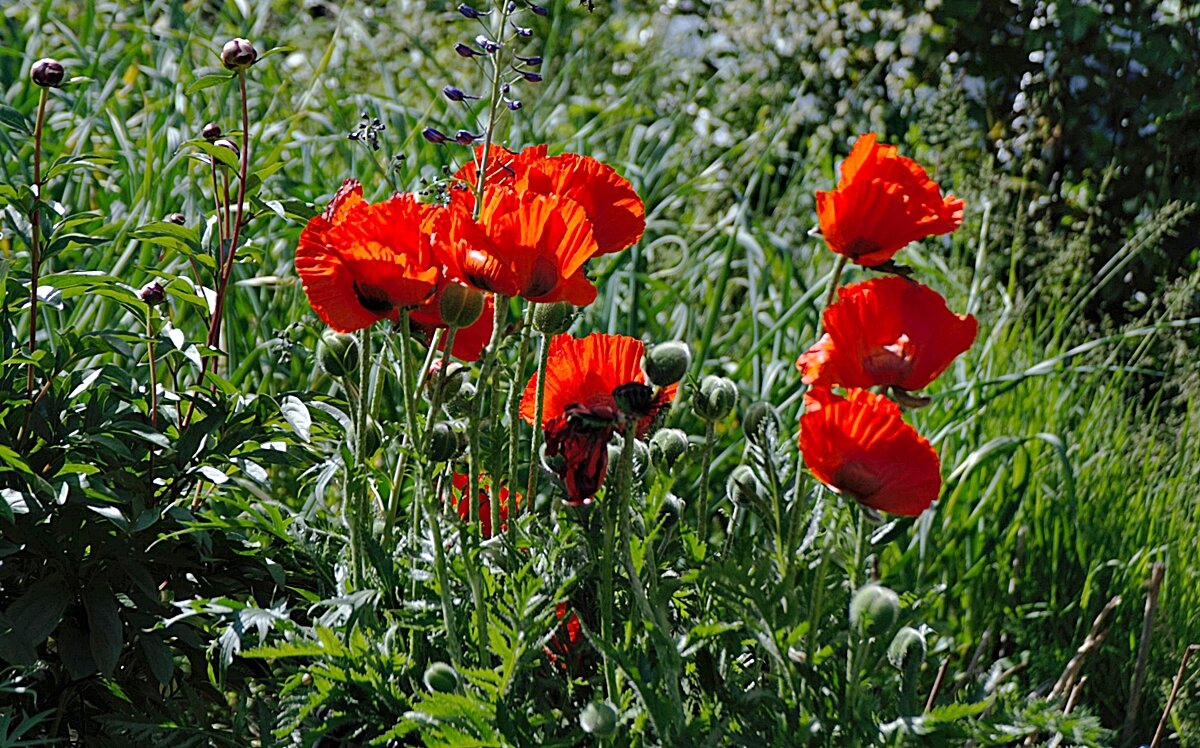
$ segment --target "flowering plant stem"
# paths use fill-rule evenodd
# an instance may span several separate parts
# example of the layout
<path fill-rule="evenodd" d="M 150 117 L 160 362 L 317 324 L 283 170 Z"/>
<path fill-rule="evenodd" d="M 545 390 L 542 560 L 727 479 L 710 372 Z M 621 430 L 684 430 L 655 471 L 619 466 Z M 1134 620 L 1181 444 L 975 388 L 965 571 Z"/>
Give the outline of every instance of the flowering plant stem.
<path fill-rule="evenodd" d="M 710 472 L 713 455 L 715 439 L 715 427 L 713 421 L 706 421 L 705 443 L 699 492 L 696 502 L 696 531 L 699 539 L 703 540 L 706 536 L 705 528 L 707 517 L 709 484 L 710 480 Z"/>
<path fill-rule="evenodd" d="M 48 87 L 41 87 L 34 133 L 33 175 L 34 200 L 30 215 L 30 258 L 31 262 L 30 275 L 30 294 L 29 351 L 31 357 L 37 348 L 38 298 L 38 289 L 41 257 L 40 234 L 40 206 L 42 199 L 41 148 L 46 109 L 49 93 Z M 33 394 L 35 374 L 35 366 L 32 362 L 27 365 L 27 381 L 26 398 L 29 402 L 30 410 L 33 406 Z"/>
<path fill-rule="evenodd" d="M 838 255 L 834 268 L 830 277 L 829 285 L 827 290 L 822 309 L 827 309 L 835 302 L 837 293 L 838 285 L 847 263 L 847 258 L 843 255 Z M 816 336 L 819 339 L 823 333 L 823 314 L 818 320 Z"/>
<path fill-rule="evenodd" d="M 515 505 L 509 508 L 510 515 L 514 517 L 517 510 L 515 498 L 516 494 L 515 489 L 519 482 L 518 467 L 520 407 L 522 391 L 518 384 L 526 369 L 528 354 L 528 347 L 533 314 L 536 304 L 530 303 L 526 309 L 518 349 L 517 358 L 508 397 L 507 407 L 509 428 L 508 467 L 510 494 Z M 492 503 L 492 528 L 498 528 L 498 499 Z M 498 495 L 500 486 L 493 485 L 493 492 Z M 515 520 L 510 527 L 516 532 L 517 525 Z"/>
<path fill-rule="evenodd" d="M 369 419 L 369 399 L 372 338 L 368 327 L 359 332 L 358 341 L 360 355 L 359 359 L 357 395 L 355 402 L 353 429 L 354 440 L 353 445 L 354 464 L 346 481 L 347 491 L 344 508 L 350 539 L 350 545 L 355 587 L 361 589 L 365 583 L 365 536 L 370 524 L 366 515 L 370 505 L 366 499 L 368 487 L 367 473 L 366 436 Z"/>
<path fill-rule="evenodd" d="M 542 424 L 544 413 L 544 405 L 545 385 L 549 351 L 549 336 L 543 333 L 540 338 L 536 380 L 535 413 L 532 426 L 533 432 L 531 436 L 530 461 L 525 495 L 527 502 L 532 502 L 534 498 L 539 474 L 541 438 L 543 433 Z"/>
<path fill-rule="evenodd" d="M 846 714 L 853 716 L 859 691 L 859 674 L 863 665 L 862 660 L 866 653 L 866 637 L 853 622 L 849 622 L 848 645 L 845 683 L 844 708 Z M 855 526 L 855 534 L 852 564 L 847 570 L 847 574 L 851 595 L 855 593 L 859 586 L 858 577 L 863 561 L 863 555 L 866 538 L 867 523 L 861 511 L 856 511 L 852 508 L 852 515 Z M 854 733 L 852 745 L 858 745 L 858 735 Z"/>

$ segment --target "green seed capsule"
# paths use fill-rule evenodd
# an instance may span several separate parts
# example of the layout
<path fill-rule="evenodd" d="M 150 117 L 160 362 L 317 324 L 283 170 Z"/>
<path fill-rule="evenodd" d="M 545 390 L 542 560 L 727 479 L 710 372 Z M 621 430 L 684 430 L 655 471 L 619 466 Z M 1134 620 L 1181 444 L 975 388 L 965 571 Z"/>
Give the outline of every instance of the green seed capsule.
<path fill-rule="evenodd" d="M 600 739 L 608 738 L 615 732 L 617 724 L 617 715 L 612 706 L 605 702 L 590 702 L 580 715 L 580 725 L 584 731 Z"/>
<path fill-rule="evenodd" d="M 896 622 L 899 612 L 899 600 L 897 594 L 891 589 L 872 583 L 863 586 L 857 590 L 851 600 L 849 612 L 851 624 L 861 632 L 871 636 L 879 636 L 888 632 Z"/>
<path fill-rule="evenodd" d="M 711 375 L 702 378 L 697 396 L 693 400 L 693 408 L 700 417 L 708 421 L 717 421 L 722 419 L 730 413 L 736 404 L 738 396 L 737 386 L 728 378 Z"/>
<path fill-rule="evenodd" d="M 443 662 L 434 662 L 425 671 L 423 679 L 426 686 L 429 690 L 434 692 L 449 693 L 457 690 L 460 683 L 460 676 L 452 666 Z"/>
<path fill-rule="evenodd" d="M 317 346 L 317 360 L 321 367 L 332 376 L 339 377 L 351 375 L 357 371 L 359 358 L 357 341 L 353 335 L 335 332 L 327 328 L 322 334 Z"/>
<path fill-rule="evenodd" d="M 691 364 L 691 353 L 687 344 L 680 341 L 670 341 L 653 346 L 645 355 L 643 367 L 647 376 L 652 383 L 658 386 L 665 386 L 678 382 L 685 376 Z"/>

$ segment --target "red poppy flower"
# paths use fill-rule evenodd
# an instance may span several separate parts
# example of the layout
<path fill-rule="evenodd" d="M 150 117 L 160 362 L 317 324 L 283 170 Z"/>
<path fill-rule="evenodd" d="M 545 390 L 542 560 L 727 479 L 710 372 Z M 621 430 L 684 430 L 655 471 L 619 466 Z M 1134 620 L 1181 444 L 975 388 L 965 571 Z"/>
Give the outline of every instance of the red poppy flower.
<path fill-rule="evenodd" d="M 568 301 L 577 306 L 589 305 L 596 297 L 596 288 L 583 274 L 583 264 L 599 251 L 583 206 L 566 197 L 518 192 L 507 185 L 487 187 L 479 220 L 475 221 L 466 206 L 453 203 L 441 211 L 435 222 L 434 234 L 438 254 L 450 276 L 480 289 L 508 296 L 520 296 L 532 302 Z"/>
<path fill-rule="evenodd" d="M 939 457 L 929 442 L 903 421 L 899 406 L 882 396 L 863 389 L 850 389 L 844 399 L 826 388 L 816 388 L 805 395 L 806 412 L 800 419 L 799 447 L 808 469 L 822 482 L 849 495 L 866 506 L 893 514 L 917 516 L 939 496 L 941 482 Z"/>
<path fill-rule="evenodd" d="M 922 389 L 948 368 L 955 358 L 972 346 L 977 333 L 977 321 L 972 315 L 957 315 L 950 311 L 943 297 L 928 287 L 901 277 L 889 276 L 849 285 L 838 290 L 838 300 L 825 310 L 822 321 L 828 333 L 796 361 L 806 385 L 860 387 L 888 386 L 910 391 Z"/>
<path fill-rule="evenodd" d="M 577 670 L 580 658 L 577 649 L 584 637 L 580 620 L 576 612 L 570 608 L 566 601 L 557 603 L 555 610 L 556 617 L 560 622 L 555 632 L 544 646 L 544 652 L 551 663 L 560 667 L 565 671 Z"/>
<path fill-rule="evenodd" d="M 477 510 L 483 539 L 492 537 L 492 529 L 490 509 L 490 498 L 491 490 L 490 479 L 481 476 Z M 469 489 L 469 476 L 456 472 L 452 479 L 452 499 L 461 519 L 465 521 L 470 518 L 470 506 L 466 495 Z M 501 532 L 507 531 L 507 522 L 509 510 L 509 500 L 512 495 L 507 487 L 500 487 L 499 498 L 500 503 L 498 511 L 501 522 Z M 514 501 L 518 507 L 522 499 L 520 494 L 516 493 Z"/>
<path fill-rule="evenodd" d="M 644 346 L 639 340 L 624 336 L 595 333 L 577 340 L 567 334 L 558 335 L 550 341 L 543 402 L 543 423 L 548 457 L 563 456 L 564 464 L 561 470 L 570 503 L 579 504 L 589 502 L 602 485 L 608 462 L 607 445 L 613 433 L 629 413 L 635 418 L 634 434 L 644 437 L 659 413 L 675 396 L 677 384 L 654 391 L 641 368 Z M 521 417 L 532 424 L 536 414 L 537 378 L 535 374 L 526 386 L 521 405 Z"/>
<path fill-rule="evenodd" d="M 487 184 L 512 186 L 517 192 L 567 197 L 582 206 L 592 227 L 598 247 L 597 254 L 613 253 L 628 248 L 641 237 L 645 229 L 645 210 L 643 202 L 629 182 L 611 167 L 591 157 L 570 153 L 549 157 L 544 144 L 515 153 L 502 148 L 491 148 Z M 462 167 L 456 176 L 467 189 L 453 190 L 450 198 L 470 211 L 475 201 L 473 190 L 483 152 L 481 148 L 476 151 L 476 159 Z"/>
<path fill-rule="evenodd" d="M 495 302 L 493 296 L 487 296 L 484 301 L 484 309 L 478 320 L 470 325 L 457 330 L 451 355 L 463 361 L 475 361 L 479 359 L 491 336 L 493 330 Z M 427 345 L 436 329 L 447 327 L 440 315 L 438 304 L 441 288 L 429 304 L 413 311 L 410 318 L 413 335 Z M 440 350 L 445 351 L 445 339 L 443 335 Z"/>
<path fill-rule="evenodd" d="M 950 194 L 943 198 L 939 187 L 917 163 L 898 154 L 896 146 L 878 144 L 874 132 L 860 137 L 841 167 L 841 177 L 836 190 L 816 192 L 818 214 L 823 239 L 832 250 L 864 266 L 880 265 L 909 243 L 934 235 L 949 233 L 958 228 L 962 221 L 964 202 Z"/>
<path fill-rule="evenodd" d="M 321 319 L 337 332 L 349 332 L 365 328 L 383 319 L 396 319 L 399 308 L 420 306 L 433 294 L 440 276 L 432 255 L 429 233 L 422 228 L 435 207 L 419 203 L 413 195 L 397 195 L 382 203 L 370 204 L 363 201 L 361 184 L 353 180 L 347 180 L 321 215 L 311 219 L 301 234 L 295 257 L 295 265 L 311 305 Z"/>

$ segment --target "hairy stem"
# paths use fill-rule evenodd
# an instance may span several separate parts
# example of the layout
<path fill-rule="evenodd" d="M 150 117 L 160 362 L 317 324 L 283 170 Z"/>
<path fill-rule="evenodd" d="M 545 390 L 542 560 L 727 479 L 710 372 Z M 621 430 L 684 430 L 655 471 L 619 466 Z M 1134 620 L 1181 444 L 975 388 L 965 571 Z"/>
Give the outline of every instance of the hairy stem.
<path fill-rule="evenodd" d="M 536 390 L 535 413 L 532 426 L 533 431 L 531 436 L 530 459 L 525 496 L 527 502 L 533 502 L 535 495 L 540 467 L 540 449 L 543 432 L 542 423 L 544 415 L 544 403 L 546 372 L 548 364 L 549 346 L 549 336 L 542 334 L 539 344 L 539 353 L 536 378 Z"/>

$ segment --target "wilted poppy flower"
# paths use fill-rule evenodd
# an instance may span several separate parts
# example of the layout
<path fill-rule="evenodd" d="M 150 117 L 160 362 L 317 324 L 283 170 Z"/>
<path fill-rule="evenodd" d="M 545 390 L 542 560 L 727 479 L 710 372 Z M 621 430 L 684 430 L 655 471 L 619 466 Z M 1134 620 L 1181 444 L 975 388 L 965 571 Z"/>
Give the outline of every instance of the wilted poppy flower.
<path fill-rule="evenodd" d="M 510 186 L 489 186 L 484 194 L 482 211 L 477 222 L 464 205 L 452 203 L 440 212 L 433 225 L 438 254 L 449 276 L 480 289 L 508 296 L 520 296 L 532 302 L 568 301 L 577 306 L 589 305 L 596 297 L 596 288 L 583 274 L 583 266 L 598 250 L 592 227 L 582 206 L 566 197 L 518 192 Z"/>
<path fill-rule="evenodd" d="M 924 388 L 945 370 L 957 357 L 971 346 L 977 334 L 977 322 L 972 315 L 957 315 L 950 311 L 943 297 L 928 287 L 901 277 L 890 276 L 852 284 L 838 290 L 838 300 L 825 310 L 822 320 L 827 333 L 796 362 L 806 385 L 868 388 L 882 385 L 910 391 Z"/>
<path fill-rule="evenodd" d="M 477 510 L 480 523 L 481 534 L 484 539 L 492 537 L 492 530 L 490 506 L 490 497 L 492 490 L 489 479 L 481 475 Z M 452 480 L 452 500 L 461 519 L 469 520 L 470 510 L 467 494 L 469 490 L 469 476 L 459 473 L 455 473 Z M 507 531 L 507 521 L 509 513 L 510 490 L 502 486 L 499 490 L 499 505 L 498 512 L 501 523 L 501 531 Z M 519 506 L 521 502 L 521 496 L 518 492 L 515 496 L 515 504 Z"/>
<path fill-rule="evenodd" d="M 941 482 L 939 457 L 929 442 L 903 421 L 899 406 L 882 396 L 863 389 L 850 389 L 844 398 L 824 388 L 816 388 L 805 395 L 806 412 L 800 418 L 799 447 L 808 469 L 822 482 L 850 496 L 863 505 L 892 514 L 917 516 L 939 496 Z"/>
<path fill-rule="evenodd" d="M 311 219 L 301 234 L 295 257 L 295 265 L 311 305 L 321 319 L 337 332 L 349 332 L 365 328 L 380 320 L 397 318 L 399 309 L 419 306 L 428 300 L 437 287 L 439 272 L 432 255 L 429 234 L 423 227 L 434 207 L 419 203 L 413 195 L 397 195 L 382 203 L 368 204 L 363 200 L 361 184 L 347 179 L 322 214 Z"/>
<path fill-rule="evenodd" d="M 661 409 L 674 398 L 678 386 L 672 385 L 656 390 L 648 384 L 641 365 L 645 347 L 639 340 L 624 336 L 595 333 L 579 340 L 564 333 L 551 339 L 548 355 L 542 417 L 546 435 L 546 452 L 549 457 L 562 456 L 565 463 L 561 471 L 571 503 L 586 503 L 595 495 L 603 481 L 607 466 L 607 444 L 613 433 L 623 423 L 633 418 L 635 436 L 645 436 Z M 536 414 L 537 375 L 528 382 L 521 404 L 520 415 L 532 425 Z"/>
<path fill-rule="evenodd" d="M 457 330 L 451 355 L 463 361 L 475 361 L 479 359 L 491 336 L 494 322 L 494 298 L 489 296 L 484 299 L 484 309 L 479 318 L 472 324 Z M 431 302 L 413 312 L 410 317 L 413 335 L 427 345 L 436 329 L 445 329 L 446 325 L 440 317 L 436 296 Z M 444 352 L 446 340 L 444 335 L 439 347 Z"/>
<path fill-rule="evenodd" d="M 489 151 L 487 185 L 505 185 L 513 187 L 517 192 L 567 197 L 582 206 L 592 227 L 598 247 L 597 254 L 613 253 L 628 248 L 641 237 L 645 229 L 645 206 L 630 183 L 610 166 L 591 157 L 572 153 L 548 156 L 546 145 L 538 145 L 515 153 L 495 146 Z M 478 164 L 483 158 L 481 148 L 476 151 L 476 159 L 463 166 L 455 176 L 469 189 L 452 191 L 451 200 L 471 210 L 475 201 L 473 188 L 478 172 Z"/>
<path fill-rule="evenodd" d="M 939 187 L 917 163 L 898 154 L 896 147 L 877 143 L 875 133 L 869 133 L 860 137 L 841 167 L 841 176 L 836 190 L 816 192 L 818 217 L 823 238 L 832 250 L 864 266 L 880 265 L 909 243 L 934 235 L 946 234 L 958 228 L 962 221 L 964 202 L 950 194 L 943 198 Z"/>

